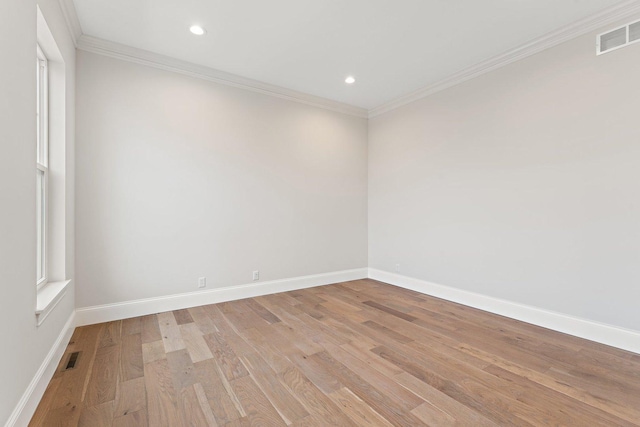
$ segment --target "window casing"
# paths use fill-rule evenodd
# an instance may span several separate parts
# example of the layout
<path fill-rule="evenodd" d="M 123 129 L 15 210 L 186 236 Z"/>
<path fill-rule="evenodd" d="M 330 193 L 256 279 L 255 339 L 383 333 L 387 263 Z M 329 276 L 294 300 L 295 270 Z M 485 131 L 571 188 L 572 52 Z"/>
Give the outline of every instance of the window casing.
<path fill-rule="evenodd" d="M 37 123 L 36 181 L 37 252 L 36 261 L 37 283 L 38 289 L 47 283 L 47 275 L 48 213 L 49 174 L 48 165 L 48 80 L 48 64 L 47 59 L 39 46 L 37 46 L 37 109 L 36 113 Z"/>

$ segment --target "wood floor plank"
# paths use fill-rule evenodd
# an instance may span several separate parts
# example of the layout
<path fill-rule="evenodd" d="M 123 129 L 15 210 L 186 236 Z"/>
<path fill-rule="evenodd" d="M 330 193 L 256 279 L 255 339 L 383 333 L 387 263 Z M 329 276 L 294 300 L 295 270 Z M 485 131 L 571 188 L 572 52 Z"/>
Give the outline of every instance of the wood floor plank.
<path fill-rule="evenodd" d="M 164 344 L 166 353 L 185 349 L 186 347 L 182 338 L 181 333 L 175 318 L 172 312 L 167 312 L 157 314 L 159 328 L 161 333 L 161 338 Z"/>
<path fill-rule="evenodd" d="M 52 379 L 47 388 L 29 424 L 29 427 L 40 427 L 45 425 L 44 423 L 47 416 L 48 412 L 52 405 L 53 400 L 60 385 L 63 378 L 57 377 Z"/>
<path fill-rule="evenodd" d="M 141 317 L 142 331 L 141 335 L 143 343 L 147 343 L 162 340 L 162 336 L 160 331 L 159 326 L 157 315 L 154 314 Z"/>
<path fill-rule="evenodd" d="M 236 330 L 248 329 L 260 324 L 267 324 L 268 322 L 254 311 L 244 304 L 244 300 L 237 304 L 238 311 L 234 311 L 234 310 L 223 312 L 228 321 L 233 325 Z M 233 307 L 230 303 L 228 306 Z"/>
<path fill-rule="evenodd" d="M 271 324 L 275 323 L 280 322 L 279 318 L 267 309 L 256 301 L 251 299 L 245 301 L 246 305 L 262 318 L 268 323 Z"/>
<path fill-rule="evenodd" d="M 496 372 L 495 366 L 499 368 L 537 383 L 549 389 L 568 396 L 585 403 L 590 406 L 601 409 L 606 412 L 631 422 L 640 419 L 640 396 L 636 395 L 629 396 L 632 402 L 630 406 L 625 406 L 620 404 L 605 397 L 594 396 L 576 385 L 569 386 L 568 383 L 554 378 L 553 375 L 538 373 L 538 372 L 508 361 L 497 355 L 493 355 L 467 346 L 461 345 L 461 349 L 472 353 L 477 356 L 492 362 L 492 366 L 485 369 L 491 372 Z M 584 406 L 583 410 L 588 409 Z"/>
<path fill-rule="evenodd" d="M 167 353 L 167 361 L 171 372 L 171 376 L 174 381 L 174 385 L 177 392 L 179 392 L 183 389 L 191 386 L 199 381 L 196 369 L 186 349 L 185 349 Z"/>
<path fill-rule="evenodd" d="M 572 374 L 587 376 L 593 380 L 595 384 L 601 384 L 606 386 L 615 384 L 616 388 L 624 389 L 626 393 L 635 394 L 640 393 L 640 372 L 634 368 L 634 364 L 627 359 L 612 354 L 604 353 L 592 349 L 582 348 L 576 352 L 568 353 L 563 347 L 549 343 L 542 342 L 537 348 L 545 354 L 551 357 L 562 361 Z"/>
<path fill-rule="evenodd" d="M 218 368 L 214 359 L 210 359 L 199 362 L 194 365 L 196 369 L 199 383 L 204 391 L 216 421 L 221 426 L 242 418 L 244 415 L 244 410 L 239 403 L 235 395 L 232 396 L 228 391 L 231 387 L 228 383 L 225 384 L 226 379 L 222 378 Z"/>
<path fill-rule="evenodd" d="M 206 392 L 201 384 L 197 383 L 198 384 L 194 384 L 194 389 L 196 396 L 196 398 L 208 425 L 211 427 L 217 427 L 218 425 L 206 395 Z"/>
<path fill-rule="evenodd" d="M 149 363 L 157 360 L 166 359 L 166 354 L 163 340 L 159 340 L 141 344 L 142 348 L 143 360 L 144 363 Z"/>
<path fill-rule="evenodd" d="M 201 331 L 195 323 L 187 323 L 179 326 L 184 343 L 193 363 L 212 358 L 213 356 L 205 340 Z"/>
<path fill-rule="evenodd" d="M 413 316 L 408 314 L 394 309 L 386 306 L 390 304 L 385 305 L 378 303 L 374 301 L 364 301 L 363 304 L 376 308 L 384 312 L 408 321 L 411 322 L 418 319 Z"/>
<path fill-rule="evenodd" d="M 285 321 L 289 326 L 299 330 L 304 335 L 308 337 L 314 342 L 318 343 L 318 336 L 321 340 L 330 339 L 336 343 L 341 344 L 347 343 L 356 338 L 347 328 L 337 328 L 333 325 L 329 326 L 318 320 L 319 319 L 309 315 L 304 304 L 300 304 L 295 306 L 289 306 L 287 309 L 287 315 Z"/>
<path fill-rule="evenodd" d="M 325 352 L 322 352 L 312 356 L 317 358 L 330 372 L 339 377 L 344 384 L 348 388 L 357 396 L 385 418 L 392 424 L 399 427 L 410 425 L 422 425 L 421 421 L 404 408 L 406 402 L 400 402 L 391 398 L 385 393 L 378 390 Z"/>
<path fill-rule="evenodd" d="M 238 419 L 226 424 L 225 427 L 251 427 L 252 425 L 250 418 L 246 416 L 239 419 Z"/>
<path fill-rule="evenodd" d="M 112 401 L 115 399 L 120 357 L 120 345 L 111 345 L 111 346 L 99 348 L 96 353 L 95 360 L 92 370 L 90 379 L 88 383 L 85 402 L 85 405 L 89 407 Z"/>
<path fill-rule="evenodd" d="M 313 427 L 322 426 L 325 424 L 325 420 L 322 419 L 317 416 L 313 415 L 310 415 L 305 418 L 297 421 L 292 424 L 291 423 L 291 427 Z"/>
<path fill-rule="evenodd" d="M 367 326 L 375 331 L 387 336 L 392 339 L 401 343 L 405 344 L 413 341 L 413 338 L 408 337 L 396 331 L 378 323 L 370 320 L 363 323 L 363 325 Z"/>
<path fill-rule="evenodd" d="M 381 358 L 375 354 L 369 351 L 368 346 L 360 347 L 357 342 L 353 342 L 342 345 L 341 348 L 352 355 L 356 357 L 368 365 L 373 370 L 389 377 L 393 377 L 393 376 L 403 372 L 399 367 Z"/>
<path fill-rule="evenodd" d="M 78 425 L 80 418 L 82 409 L 80 406 L 73 404 L 69 404 L 58 408 L 50 409 L 47 414 L 46 420 L 43 424 L 43 426 L 68 427 L 74 427 Z"/>
<path fill-rule="evenodd" d="M 640 355 L 613 348 L 368 279 L 317 287 L 76 328 L 29 426 L 153 427 L 162 426 L 341 426 L 537 426 L 640 427 Z M 65 371 L 71 352 L 80 352 L 75 366 Z"/>
<path fill-rule="evenodd" d="M 202 306 L 198 307 L 189 308 L 189 312 L 194 320 L 194 322 L 197 326 L 203 336 L 215 332 L 219 332 L 219 330 L 216 326 L 214 321 L 210 315 L 209 317 L 207 306 Z"/>
<path fill-rule="evenodd" d="M 144 374 L 147 399 L 148 420 L 150 426 L 180 426 L 184 423 L 179 417 L 177 396 L 171 372 L 167 360 L 159 360 L 154 362 L 149 363 L 144 365 Z"/>
<path fill-rule="evenodd" d="M 226 379 L 230 381 L 248 375 L 248 372 L 238 357 L 228 344 L 225 338 L 219 333 L 212 333 L 203 337 L 222 370 Z"/>
<path fill-rule="evenodd" d="M 146 399 L 145 379 L 141 377 L 122 382 L 119 384 L 118 391 L 115 403 L 114 418 L 125 416 L 131 413 L 137 412 L 142 410 L 146 410 Z"/>
<path fill-rule="evenodd" d="M 362 309 L 356 305 L 346 302 L 344 296 L 336 297 L 333 293 L 327 292 L 320 292 L 318 295 L 327 301 L 321 304 L 321 305 L 325 307 L 330 307 L 339 312 L 352 314 L 357 315 L 362 313 Z"/>
<path fill-rule="evenodd" d="M 175 318 L 178 325 L 182 325 L 190 323 L 193 323 L 194 321 L 188 309 L 180 309 L 182 310 L 177 310 L 173 311 L 173 314 Z"/>
<path fill-rule="evenodd" d="M 513 408 L 518 403 L 506 398 L 501 399 L 500 394 L 481 384 L 476 380 L 455 381 L 461 376 L 457 375 L 450 379 L 450 375 L 453 376 L 453 369 L 442 369 L 442 365 L 435 362 L 429 365 L 422 365 L 418 359 L 410 358 L 398 352 L 385 347 L 380 347 L 371 351 L 400 367 L 406 372 L 410 374 L 476 411 L 502 425 L 521 426 L 531 426 L 532 424 L 514 415 Z"/>
<path fill-rule="evenodd" d="M 216 305 L 208 307 L 208 314 L 214 322 L 217 329 L 214 333 L 223 338 L 229 348 L 237 355 L 241 355 L 246 352 L 253 352 L 252 348 L 241 336 L 243 329 L 233 325 Z M 265 325 L 265 322 L 261 320 L 258 324 Z M 241 310 L 249 310 L 245 307 L 241 307 Z"/>
<path fill-rule="evenodd" d="M 74 344 L 68 347 L 63 360 L 69 355 L 71 351 L 80 351 L 79 364 L 73 369 L 64 371 L 60 370 L 54 375 L 54 379 L 59 377 L 61 381 L 50 403 L 50 409 L 54 410 L 58 408 L 71 408 L 76 407 L 80 409 L 86 393 L 86 384 L 89 379 L 97 350 L 98 340 L 103 325 L 93 325 L 83 328 L 78 328 L 74 334 Z M 65 414 L 75 418 L 77 413 L 71 410 L 69 411 L 62 411 L 56 416 L 59 420 Z M 46 416 L 45 421 L 50 422 L 48 418 Z"/>
<path fill-rule="evenodd" d="M 142 377 L 144 374 L 143 363 L 144 365 L 143 356 L 142 341 L 141 334 L 126 335 L 122 337 L 120 360 L 120 380 L 124 382 L 133 379 Z"/>
<path fill-rule="evenodd" d="M 115 345 L 120 342 L 121 334 L 121 329 L 122 321 L 114 321 L 112 322 L 108 322 L 104 324 L 98 340 L 98 348 L 100 348 Z"/>
<path fill-rule="evenodd" d="M 458 425 L 464 426 L 485 427 L 497 427 L 497 424 L 453 398 L 416 378 L 408 373 L 404 371 L 394 377 L 398 383 L 410 390 L 445 413 L 455 418 Z"/>
<path fill-rule="evenodd" d="M 348 426 L 356 426 L 356 424 L 334 404 L 328 396 L 323 393 L 300 372 L 298 368 L 290 366 L 286 370 L 279 374 L 282 381 L 300 401 L 309 413 L 326 423 L 326 425 L 350 427 Z"/>
<path fill-rule="evenodd" d="M 329 396 L 343 412 L 359 426 L 384 427 L 392 427 L 391 423 L 382 417 L 379 413 L 375 412 L 372 408 L 360 399 L 347 388 L 342 388 L 329 394 Z"/>
<path fill-rule="evenodd" d="M 109 401 L 98 405 L 83 408 L 78 421 L 78 427 L 111 427 L 114 414 L 114 401 Z"/>
<path fill-rule="evenodd" d="M 282 334 L 287 339 L 292 342 L 294 346 L 307 355 L 311 355 L 323 350 L 322 346 L 321 346 L 316 343 L 308 336 L 283 321 L 272 325 L 272 327 Z"/>
<path fill-rule="evenodd" d="M 246 354 L 241 357 L 244 364 L 249 371 L 251 377 L 268 399 L 283 420 L 288 424 L 307 417 L 309 414 L 300 403 L 280 381 L 277 375 L 264 360 L 257 354 Z"/>
<path fill-rule="evenodd" d="M 327 395 L 344 387 L 339 378 L 332 375 L 316 360 L 312 357 L 309 357 L 300 352 L 287 353 L 287 358 L 303 372 L 307 378 L 323 392 Z"/>
<path fill-rule="evenodd" d="M 137 334 L 142 334 L 142 318 L 138 317 L 134 317 L 136 318 L 131 318 L 122 320 L 122 330 L 121 335 L 123 336 Z"/>
<path fill-rule="evenodd" d="M 325 363 L 335 360 L 341 364 L 350 371 L 364 380 L 369 385 L 382 393 L 393 394 L 395 402 L 407 412 L 421 404 L 425 401 L 415 394 L 395 382 L 392 377 L 388 377 L 384 375 L 379 371 L 370 369 L 369 365 L 365 362 L 339 347 L 327 345 L 326 352 L 320 353 L 311 357 L 313 360 L 320 359 Z"/>
<path fill-rule="evenodd" d="M 410 412 L 427 425 L 432 426 L 440 426 L 444 427 L 451 426 L 455 426 L 457 423 L 456 419 L 452 416 L 440 410 L 429 403 L 426 402 L 410 411 Z"/>
<path fill-rule="evenodd" d="M 121 417 L 116 418 L 113 420 L 112 427 L 150 427 L 148 421 L 146 409 L 138 412 L 130 413 Z"/>
<path fill-rule="evenodd" d="M 192 385 L 179 391 L 179 412 L 183 425 L 191 427 L 202 427 L 207 426 L 211 427 L 217 425 L 217 423 L 210 424 L 201 407 L 194 386 Z"/>
<path fill-rule="evenodd" d="M 308 356 L 322 350 L 322 347 L 318 345 L 310 338 L 310 334 L 305 332 L 302 328 L 304 324 L 287 310 L 291 308 L 286 305 L 282 306 L 281 303 L 274 302 L 273 298 L 265 297 L 260 297 L 261 304 L 268 308 L 281 319 L 281 322 L 270 325 L 279 332 L 303 352 Z M 313 335 L 318 332 L 314 330 Z"/>
<path fill-rule="evenodd" d="M 246 413 L 249 418 L 252 425 L 276 426 L 286 426 L 286 424 L 275 409 L 271 403 L 257 385 L 251 376 L 246 376 L 241 378 L 235 379 L 231 382 L 233 389 Z"/>
<path fill-rule="evenodd" d="M 253 328 L 241 331 L 242 335 L 267 362 L 274 371 L 278 373 L 282 372 L 291 366 L 291 361 L 289 355 L 302 352 L 277 331 L 272 328 L 266 326 L 262 326 L 257 328 Z"/>
<path fill-rule="evenodd" d="M 519 401 L 533 407 L 544 407 L 550 422 L 553 420 L 564 425 L 570 425 L 572 420 L 589 415 L 591 426 L 609 426 L 613 425 L 621 427 L 634 425 L 628 421 L 620 418 L 613 414 L 604 412 L 596 407 L 592 407 L 581 404 L 571 397 L 555 391 L 535 382 L 519 376 L 511 372 L 496 366 L 491 365 L 484 370 L 491 373 L 497 377 L 510 382 L 516 382 L 522 386 L 526 387 L 527 391 L 523 392 L 519 392 L 517 397 Z"/>

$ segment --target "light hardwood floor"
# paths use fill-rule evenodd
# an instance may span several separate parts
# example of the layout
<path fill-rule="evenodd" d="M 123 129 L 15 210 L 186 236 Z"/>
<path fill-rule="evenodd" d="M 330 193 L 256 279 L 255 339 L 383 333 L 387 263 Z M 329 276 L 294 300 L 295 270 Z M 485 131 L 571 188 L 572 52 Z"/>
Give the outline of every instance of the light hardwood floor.
<path fill-rule="evenodd" d="M 498 426 L 640 426 L 640 356 L 374 281 L 363 280 L 77 328 L 65 354 L 81 351 L 75 368 L 63 372 L 68 356 L 64 357 L 31 422 L 31 426 L 285 426 Z"/>

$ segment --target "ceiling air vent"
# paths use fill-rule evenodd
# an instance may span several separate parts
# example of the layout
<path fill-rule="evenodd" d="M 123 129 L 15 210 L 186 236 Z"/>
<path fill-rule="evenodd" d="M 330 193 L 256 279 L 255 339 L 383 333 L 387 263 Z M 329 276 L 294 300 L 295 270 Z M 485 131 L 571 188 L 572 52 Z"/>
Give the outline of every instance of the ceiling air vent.
<path fill-rule="evenodd" d="M 597 53 L 598 55 L 610 52 L 626 46 L 633 43 L 640 41 L 640 21 L 635 22 L 599 35 L 597 38 Z"/>

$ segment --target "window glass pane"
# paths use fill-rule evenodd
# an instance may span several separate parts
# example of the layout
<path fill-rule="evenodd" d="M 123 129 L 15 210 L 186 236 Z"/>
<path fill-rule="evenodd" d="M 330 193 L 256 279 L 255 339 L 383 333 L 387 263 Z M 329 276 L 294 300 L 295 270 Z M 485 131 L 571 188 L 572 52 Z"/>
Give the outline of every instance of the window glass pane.
<path fill-rule="evenodd" d="M 631 24 L 629 27 L 629 41 L 633 41 L 640 40 L 640 22 L 636 22 L 638 23 Z"/>
<path fill-rule="evenodd" d="M 36 185 L 37 191 L 36 207 L 37 219 L 37 281 L 40 282 L 45 276 L 45 244 L 46 246 L 45 237 L 46 228 L 45 201 L 46 200 L 45 193 L 45 174 L 42 170 L 37 169 Z"/>
<path fill-rule="evenodd" d="M 39 46 L 37 46 L 36 72 L 37 94 L 36 102 L 37 128 L 37 140 L 36 161 L 38 165 L 36 169 L 36 209 L 37 231 L 37 244 L 36 263 L 37 283 L 41 284 L 46 282 L 47 276 L 46 266 L 47 260 L 46 252 L 47 240 L 47 188 L 48 126 L 48 104 L 47 60 Z"/>
<path fill-rule="evenodd" d="M 37 98 L 36 102 L 37 106 L 36 110 L 37 116 L 37 162 L 47 167 L 48 121 L 48 66 L 47 59 L 38 45 L 37 52 L 36 70 L 37 90 Z"/>
<path fill-rule="evenodd" d="M 601 36 L 600 50 L 603 52 L 625 44 L 627 42 L 626 37 L 626 27 L 608 33 Z"/>
<path fill-rule="evenodd" d="M 36 77 L 37 87 L 36 110 L 37 132 L 37 162 L 41 164 L 41 153 L 42 149 L 41 147 L 42 143 L 41 138 L 41 117 L 42 113 L 41 98 L 42 100 L 41 91 L 41 70 L 40 61 L 39 57 L 36 61 Z"/>

